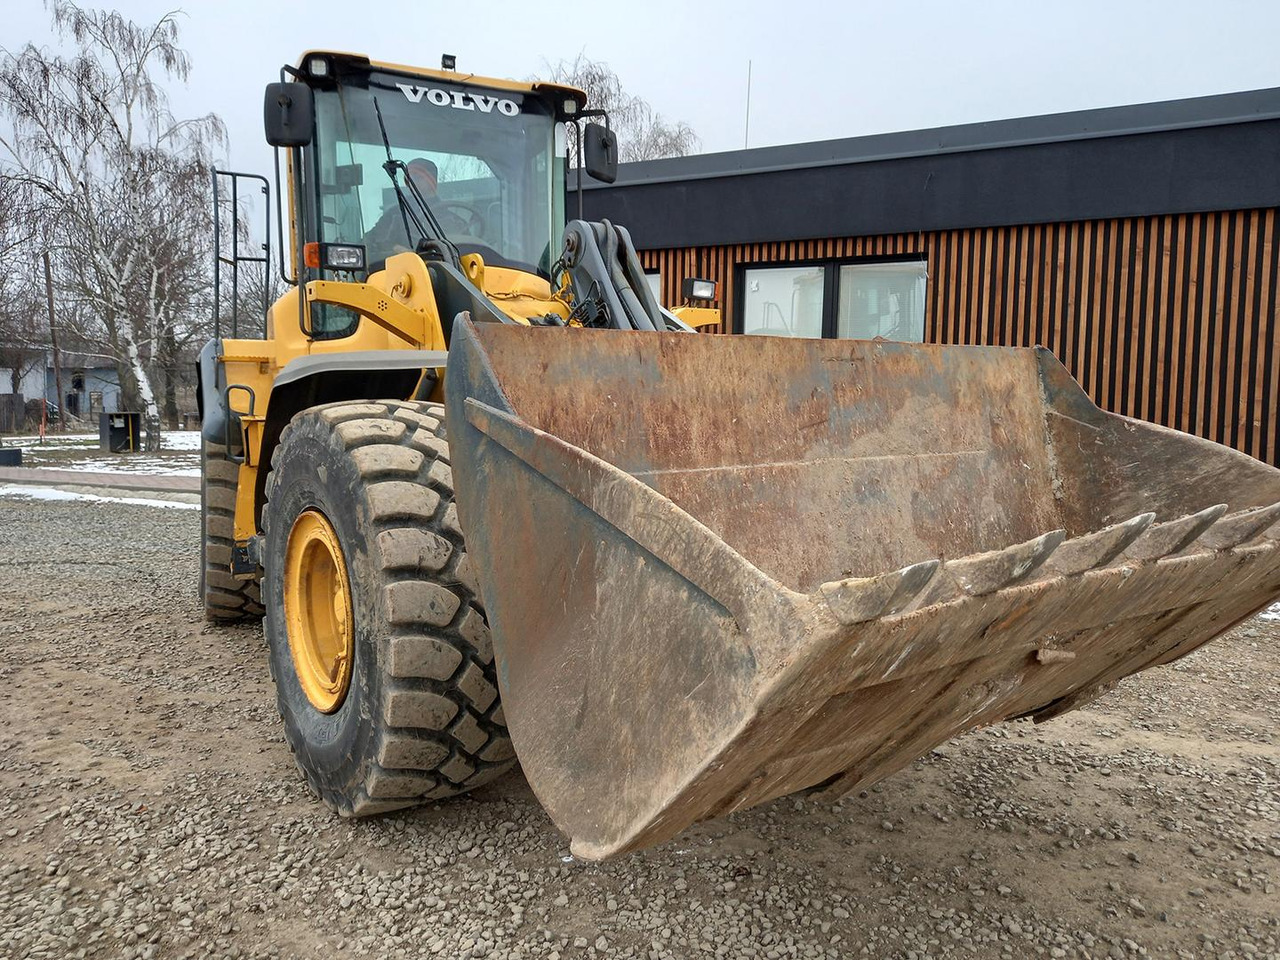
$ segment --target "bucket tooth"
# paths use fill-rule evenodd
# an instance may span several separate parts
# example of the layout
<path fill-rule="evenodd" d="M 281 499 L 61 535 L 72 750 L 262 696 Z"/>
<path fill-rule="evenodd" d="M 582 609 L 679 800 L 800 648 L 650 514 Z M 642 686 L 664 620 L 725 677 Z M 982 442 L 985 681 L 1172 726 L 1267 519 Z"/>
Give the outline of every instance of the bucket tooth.
<path fill-rule="evenodd" d="M 1023 580 L 1038 569 L 1053 553 L 1065 539 L 1065 530 L 1056 530 L 1027 541 L 998 550 L 974 555 L 947 562 L 916 606 L 921 607 L 949 601 L 964 596 L 984 596 Z"/>
<path fill-rule="evenodd" d="M 1150 527 L 1155 517 L 1155 513 L 1144 513 L 1094 532 L 1065 541 L 1041 567 L 1041 576 L 1071 576 L 1106 565 L 1127 548 Z"/>
<path fill-rule="evenodd" d="M 941 564 L 940 560 L 935 559 L 915 564 L 871 578 L 849 578 L 822 584 L 819 591 L 838 620 L 845 625 L 851 625 L 900 612 L 920 593 L 934 576 Z"/>
<path fill-rule="evenodd" d="M 1226 549 L 1243 544 L 1257 537 L 1280 519 L 1280 502 L 1271 505 L 1244 510 L 1225 516 L 1212 526 L 1200 539 L 1201 543 L 1213 549 Z"/>
<path fill-rule="evenodd" d="M 1180 552 L 1190 545 L 1223 516 L 1227 509 L 1227 504 L 1218 504 L 1195 513 L 1165 522 L 1153 524 L 1125 552 L 1126 557 L 1136 560 L 1154 560 Z"/>

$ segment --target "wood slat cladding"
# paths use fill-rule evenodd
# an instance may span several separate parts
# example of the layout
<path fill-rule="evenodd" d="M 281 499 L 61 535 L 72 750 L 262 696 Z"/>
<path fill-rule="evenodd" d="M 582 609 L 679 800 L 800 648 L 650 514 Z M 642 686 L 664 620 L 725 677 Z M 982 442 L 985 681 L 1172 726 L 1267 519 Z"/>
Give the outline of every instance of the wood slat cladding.
<path fill-rule="evenodd" d="M 1276 208 L 803 241 L 640 251 L 645 269 L 661 271 L 664 304 L 679 303 L 681 279 L 696 276 L 718 281 L 724 330 L 732 330 L 739 309 L 736 282 L 741 267 L 830 259 L 867 260 L 923 256 L 928 264 L 925 339 L 929 342 L 1049 347 L 1102 408 L 1169 426 L 1232 446 L 1265 462 L 1280 465 L 1280 320 L 1277 311 L 1280 259 Z"/>

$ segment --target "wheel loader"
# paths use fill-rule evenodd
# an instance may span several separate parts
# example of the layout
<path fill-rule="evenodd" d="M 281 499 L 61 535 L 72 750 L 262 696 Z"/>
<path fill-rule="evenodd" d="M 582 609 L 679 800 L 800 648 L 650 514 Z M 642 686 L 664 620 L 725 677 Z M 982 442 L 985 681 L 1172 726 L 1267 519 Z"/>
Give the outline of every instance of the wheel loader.
<path fill-rule="evenodd" d="M 317 50 L 266 88 L 264 122 L 288 196 L 280 269 L 292 288 L 267 309 L 261 337 L 240 337 L 236 314 L 199 358 L 204 441 L 202 602 L 214 620 L 262 614 L 285 735 L 312 790 L 340 815 L 371 815 L 461 793 L 497 777 L 516 762 L 578 857 L 603 859 L 669 840 L 690 824 L 806 789 L 837 798 L 885 777 L 960 732 L 1006 719 L 1052 717 L 1087 703 L 1125 676 L 1188 654 L 1280 595 L 1280 471 L 1217 444 L 1099 410 L 1047 350 L 710 335 L 696 328 L 718 315 L 701 300 L 669 312 L 654 299 L 624 227 L 569 218 L 569 145 L 576 145 L 579 211 L 582 171 L 608 182 L 616 170 L 617 137 L 577 89 L 375 62 L 361 56 Z M 218 270 L 271 256 L 244 253 L 218 249 Z"/>

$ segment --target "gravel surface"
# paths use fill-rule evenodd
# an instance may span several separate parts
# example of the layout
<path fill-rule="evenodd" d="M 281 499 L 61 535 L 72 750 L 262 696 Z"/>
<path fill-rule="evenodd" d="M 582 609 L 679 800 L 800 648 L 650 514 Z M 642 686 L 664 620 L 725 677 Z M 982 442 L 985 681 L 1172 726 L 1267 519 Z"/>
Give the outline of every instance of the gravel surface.
<path fill-rule="evenodd" d="M 311 800 L 281 738 L 260 629 L 206 627 L 196 605 L 198 514 L 108 503 L 0 500 L 0 913 L 0 957 L 650 958 L 1019 957 L 1280 957 L 1280 663 L 1280 620 L 1253 619 L 1201 653 L 1134 679 L 1089 708 L 1037 727 L 1025 722 L 978 732 L 948 744 L 879 786 L 834 806 L 795 797 L 693 828 L 671 845 L 602 866 L 574 860 L 518 772 L 463 799 L 374 820 L 340 821 Z"/>

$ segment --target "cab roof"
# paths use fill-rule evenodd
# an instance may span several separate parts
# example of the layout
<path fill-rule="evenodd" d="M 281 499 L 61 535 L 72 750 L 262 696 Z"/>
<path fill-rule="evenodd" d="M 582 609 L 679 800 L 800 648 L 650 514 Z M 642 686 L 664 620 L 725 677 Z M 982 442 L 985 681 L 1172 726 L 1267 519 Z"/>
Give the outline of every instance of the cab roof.
<path fill-rule="evenodd" d="M 519 92 L 527 92 L 564 98 L 571 98 L 577 103 L 579 110 L 585 107 L 588 98 L 584 91 L 571 85 L 547 82 L 523 82 L 483 76 L 477 74 L 412 66 L 372 60 L 364 54 L 330 50 L 306 50 L 300 56 L 296 65 L 300 71 L 309 57 L 320 55 L 352 64 L 417 77 L 425 77 L 457 84 L 472 85 Z"/>

